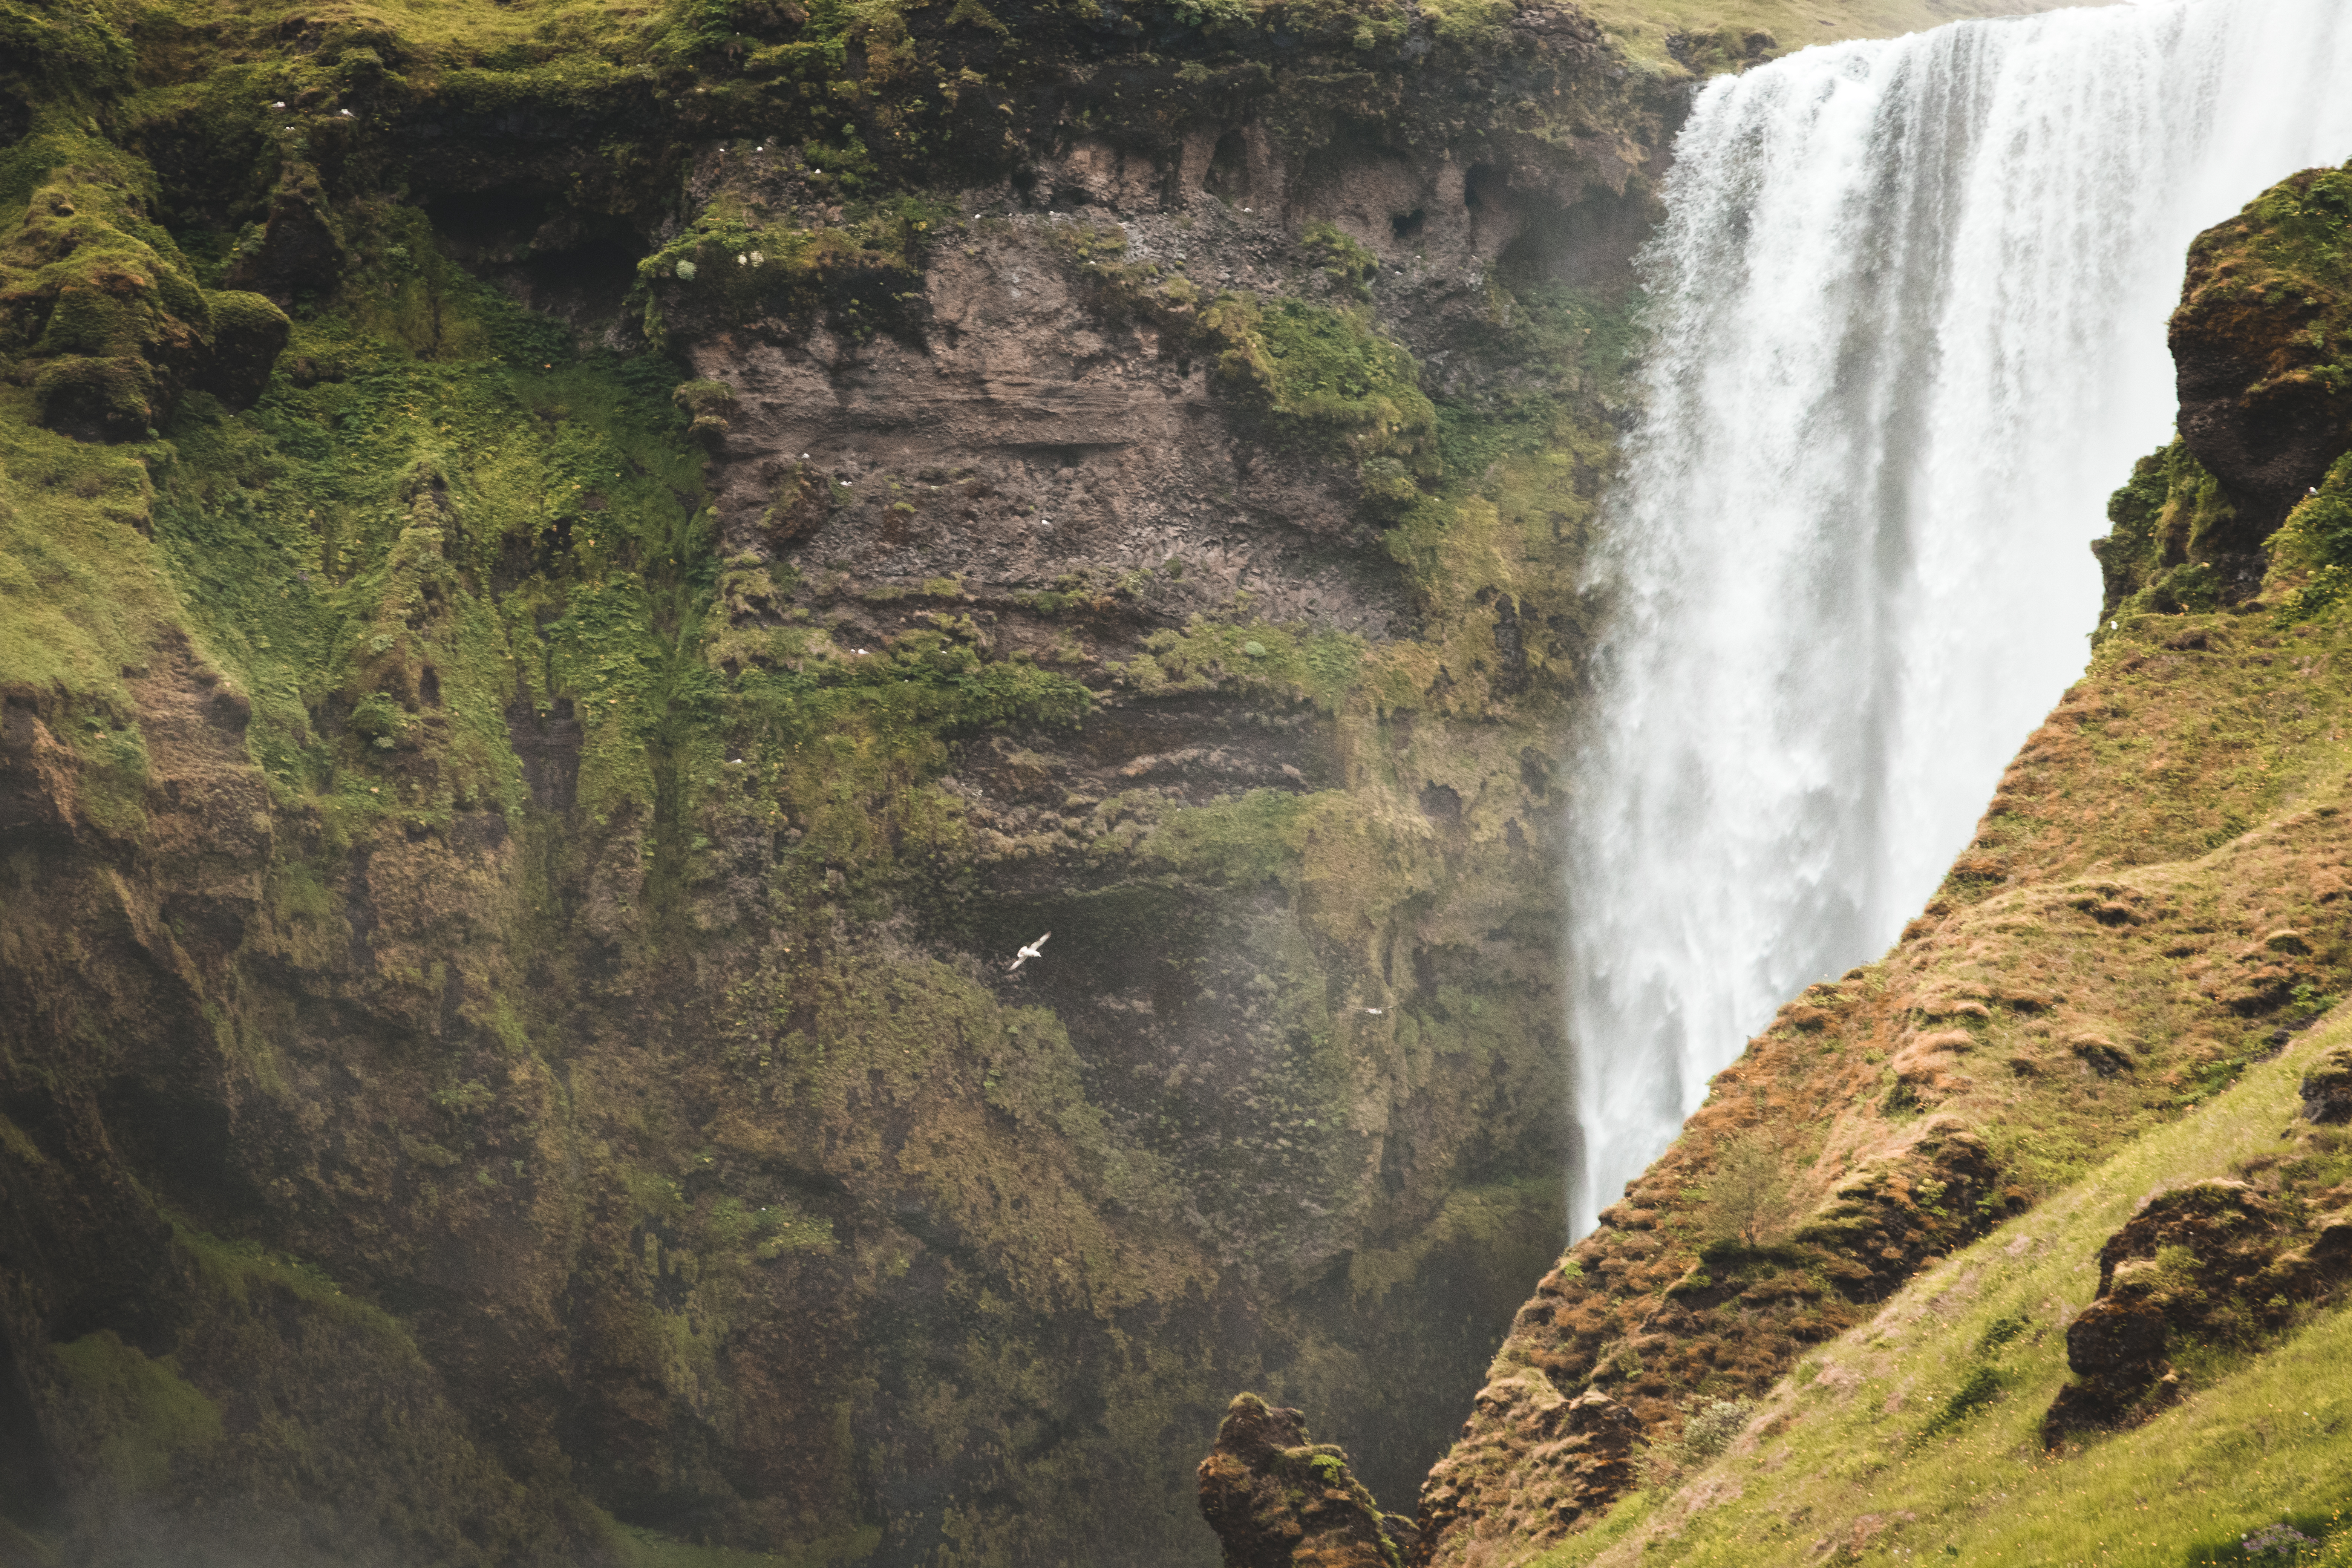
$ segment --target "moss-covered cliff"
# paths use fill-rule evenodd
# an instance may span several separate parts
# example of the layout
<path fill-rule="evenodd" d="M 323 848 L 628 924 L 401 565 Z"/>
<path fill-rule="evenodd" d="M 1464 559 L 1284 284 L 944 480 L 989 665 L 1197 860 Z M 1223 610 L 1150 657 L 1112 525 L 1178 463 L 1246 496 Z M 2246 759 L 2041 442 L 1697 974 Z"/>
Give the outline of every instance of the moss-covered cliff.
<path fill-rule="evenodd" d="M 2110 588 L 2089 669 L 2020 753 L 1946 885 L 1885 959 L 1795 999 L 1724 1075 L 1678 1142 L 1565 1258 L 1518 1315 L 1465 1434 L 1422 1493 L 1423 1552 L 1433 1563 L 1840 1563 L 1927 1553 L 2016 1563 L 2343 1561 L 2343 1403 L 2335 1391 L 2352 1260 L 2341 998 L 2352 975 L 2345 648 L 2336 520 L 2352 475 L 2344 425 L 2326 414 L 2346 358 L 2332 332 L 2348 246 L 2339 212 L 2352 173 L 2319 169 L 2289 180 L 2198 241 L 2173 332 L 2183 400 L 2181 440 L 2144 462 L 2116 498 L 2099 553 Z M 1596 1399 L 1639 1426 L 1640 1442 L 1597 1440 Z"/>
<path fill-rule="evenodd" d="M 1580 627 L 1571 569 L 1606 462 L 1605 388 L 1624 332 L 1617 290 L 1674 97 L 1569 7 L 726 4 L 309 6 L 8 3 L 0 17 L 0 1556 L 31 1562 L 1019 1562 L 1194 1560 L 1212 1548 L 1187 1494 L 1197 1447 L 1242 1383 L 1310 1404 L 1394 1493 L 1424 1468 L 1560 1225 L 1549 757 Z M 1045 957 L 1008 973 L 1013 947 L 1051 928 Z"/>

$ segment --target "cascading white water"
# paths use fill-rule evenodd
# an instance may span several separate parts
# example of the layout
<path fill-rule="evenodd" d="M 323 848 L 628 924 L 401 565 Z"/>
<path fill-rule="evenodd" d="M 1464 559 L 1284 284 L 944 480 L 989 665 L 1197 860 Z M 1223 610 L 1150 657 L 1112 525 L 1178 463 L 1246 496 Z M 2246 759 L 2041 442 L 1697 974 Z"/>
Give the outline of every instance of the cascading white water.
<path fill-rule="evenodd" d="M 1642 376 L 1645 393 L 1600 573 L 1616 598 L 1571 829 L 1570 973 L 1583 1168 L 1571 1202 L 1576 1230 L 1666 1145 L 1718 1070 L 1800 987 L 1882 953 L 1959 850 L 2010 754 L 2081 668 L 2099 590 L 2086 542 L 2105 531 L 2105 498 L 2168 434 L 2176 403 L 2164 331 L 2190 238 L 2292 171 L 2352 155 L 2352 5 L 2346 0 L 2166 0 L 1952 26 L 1895 40 L 1817 47 L 1705 88 L 1677 143 L 1664 227 L 1644 258 L 1654 338 Z"/>

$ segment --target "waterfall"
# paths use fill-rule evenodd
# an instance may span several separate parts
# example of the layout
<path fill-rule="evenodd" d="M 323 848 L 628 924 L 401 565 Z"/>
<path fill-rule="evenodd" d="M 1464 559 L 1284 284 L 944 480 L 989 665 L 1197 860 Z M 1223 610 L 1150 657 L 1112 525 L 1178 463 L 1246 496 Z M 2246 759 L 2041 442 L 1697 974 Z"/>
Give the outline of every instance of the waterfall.
<path fill-rule="evenodd" d="M 2105 531 L 2105 500 L 2138 457 L 2167 440 L 2176 405 L 2165 331 L 2190 238 L 2293 171 L 2352 154 L 2352 6 L 2344 0 L 2160 0 L 1947 26 L 1900 39 L 1815 47 L 1703 89 L 1676 145 L 1663 228 L 1643 257 L 1653 339 L 1598 578 L 1614 598 L 1570 826 L 1570 1026 L 1583 1151 L 1571 1203 L 1577 1232 L 1671 1141 L 1717 1071 L 1802 986 L 1881 955 L 1963 847 L 2009 756 L 2082 668 L 2100 589 L 2086 542 Z"/>

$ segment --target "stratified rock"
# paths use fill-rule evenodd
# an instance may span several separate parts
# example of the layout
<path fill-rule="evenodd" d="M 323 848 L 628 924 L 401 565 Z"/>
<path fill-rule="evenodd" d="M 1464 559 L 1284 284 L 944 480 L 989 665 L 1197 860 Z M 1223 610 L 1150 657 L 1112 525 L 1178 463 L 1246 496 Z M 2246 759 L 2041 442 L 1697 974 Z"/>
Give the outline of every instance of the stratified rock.
<path fill-rule="evenodd" d="M 1402 1555 L 1391 1521 L 1383 1520 L 1372 1497 L 1350 1474 L 1344 1453 L 1337 1446 L 1310 1444 L 1301 1412 L 1267 1405 L 1259 1395 L 1244 1393 L 1233 1399 L 1213 1450 L 1198 1468 L 1202 1514 L 1221 1538 L 1226 1568 L 1395 1568 Z"/>

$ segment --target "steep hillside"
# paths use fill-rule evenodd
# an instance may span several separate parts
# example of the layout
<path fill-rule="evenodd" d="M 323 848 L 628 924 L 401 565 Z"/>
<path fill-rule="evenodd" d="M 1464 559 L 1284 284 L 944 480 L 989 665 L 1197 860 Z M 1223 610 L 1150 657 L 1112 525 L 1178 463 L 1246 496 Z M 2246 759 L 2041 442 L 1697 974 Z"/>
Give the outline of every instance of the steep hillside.
<path fill-rule="evenodd" d="M 1799 997 L 1716 1083 L 1681 1139 L 1563 1259 L 1519 1314 L 1459 1443 L 1421 1494 L 1422 1554 L 1441 1563 L 1843 1561 L 1927 1552 L 2018 1563 L 2249 1561 L 2239 1537 L 2284 1521 L 2337 1561 L 2345 1408 L 2315 1380 L 2341 1351 L 2343 1281 L 2352 1274 L 2342 1087 L 2350 1023 L 2304 1033 L 2336 1005 L 2352 971 L 2349 624 L 2337 608 L 2352 537 L 2336 525 L 2352 493 L 2352 430 L 2336 411 L 2352 172 L 2299 174 L 2198 240 L 2172 334 L 2183 396 L 2182 439 L 2142 464 L 2110 508 L 2115 531 L 2098 547 L 2110 590 L 2089 670 L 2021 752 L 1946 885 L 1885 959 Z"/>

